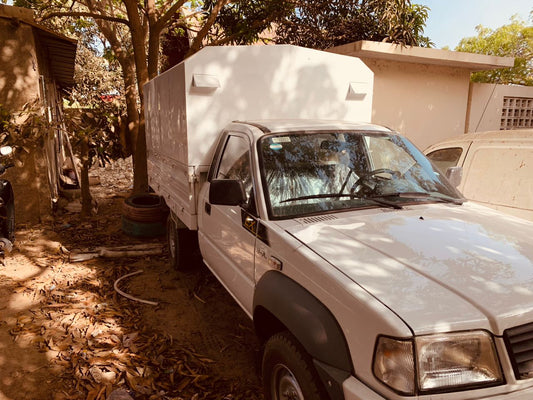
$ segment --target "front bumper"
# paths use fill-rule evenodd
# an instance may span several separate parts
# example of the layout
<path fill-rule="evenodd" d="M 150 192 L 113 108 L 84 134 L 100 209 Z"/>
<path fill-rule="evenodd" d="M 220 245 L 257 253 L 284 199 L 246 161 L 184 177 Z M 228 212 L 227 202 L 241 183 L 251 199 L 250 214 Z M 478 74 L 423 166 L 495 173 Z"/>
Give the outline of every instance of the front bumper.
<path fill-rule="evenodd" d="M 506 393 L 489 394 L 499 389 L 496 388 L 472 391 L 461 391 L 439 395 L 438 399 L 447 400 L 463 400 L 467 399 L 478 400 L 526 400 L 533 399 L 533 386 L 526 388 L 520 388 L 512 389 Z M 430 395 L 406 397 L 398 396 L 387 398 L 382 396 L 371 389 L 353 376 L 351 376 L 343 382 L 344 400 L 394 400 L 398 399 L 423 400 L 431 400 L 437 398 L 435 395 Z M 498 388 L 501 390 L 501 386 Z"/>
<path fill-rule="evenodd" d="M 386 399 L 369 388 L 357 379 L 352 376 L 343 382 L 343 388 L 345 400 L 386 400 Z"/>

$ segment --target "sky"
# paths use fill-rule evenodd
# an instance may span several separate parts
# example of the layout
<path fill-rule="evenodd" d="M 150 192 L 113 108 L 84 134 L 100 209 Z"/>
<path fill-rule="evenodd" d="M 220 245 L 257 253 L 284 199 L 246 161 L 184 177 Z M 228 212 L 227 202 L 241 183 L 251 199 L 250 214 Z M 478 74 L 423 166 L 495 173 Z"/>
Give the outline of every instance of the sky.
<path fill-rule="evenodd" d="M 524 21 L 529 21 L 529 14 L 533 9 L 533 2 L 529 0 L 412 0 L 412 3 L 427 5 L 430 9 L 424 34 L 430 38 L 437 48 L 442 48 L 446 46 L 453 50 L 462 38 L 467 37 L 478 36 L 475 28 L 478 24 L 493 30 L 509 23 L 511 17 L 516 14 Z"/>

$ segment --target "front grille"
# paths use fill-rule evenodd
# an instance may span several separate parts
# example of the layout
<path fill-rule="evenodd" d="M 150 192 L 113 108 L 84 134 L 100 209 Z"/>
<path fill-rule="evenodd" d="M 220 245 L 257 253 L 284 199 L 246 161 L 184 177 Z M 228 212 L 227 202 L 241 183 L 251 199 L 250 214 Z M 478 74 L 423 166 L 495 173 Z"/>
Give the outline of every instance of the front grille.
<path fill-rule="evenodd" d="M 524 325 L 508 329 L 504 333 L 504 338 L 514 370 L 516 378 L 517 380 L 532 378 L 533 376 L 533 323 L 529 323 Z"/>

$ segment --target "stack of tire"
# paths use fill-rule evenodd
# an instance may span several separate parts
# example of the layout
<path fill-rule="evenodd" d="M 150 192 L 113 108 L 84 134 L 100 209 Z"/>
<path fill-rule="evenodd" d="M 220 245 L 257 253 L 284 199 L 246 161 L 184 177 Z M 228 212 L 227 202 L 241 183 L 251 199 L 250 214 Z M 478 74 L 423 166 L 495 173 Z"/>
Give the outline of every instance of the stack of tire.
<path fill-rule="evenodd" d="M 160 196 L 150 193 L 131 195 L 126 198 L 123 204 L 122 215 L 122 228 L 123 232 L 130 236 L 139 237 L 155 237 L 165 235 L 166 231 L 166 227 L 169 210 L 164 201 Z"/>

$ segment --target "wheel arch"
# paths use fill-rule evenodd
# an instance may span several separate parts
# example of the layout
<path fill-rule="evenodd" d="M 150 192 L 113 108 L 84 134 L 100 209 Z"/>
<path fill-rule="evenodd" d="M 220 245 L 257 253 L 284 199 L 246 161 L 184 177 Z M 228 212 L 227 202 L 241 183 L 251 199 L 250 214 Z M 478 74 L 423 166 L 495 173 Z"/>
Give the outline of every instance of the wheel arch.
<path fill-rule="evenodd" d="M 353 367 L 347 342 L 340 326 L 336 319 L 326 306 L 307 290 L 293 280 L 277 271 L 268 271 L 257 283 L 254 295 L 253 315 L 254 325 L 258 336 L 263 341 L 272 335 L 283 330 L 288 330 L 297 339 L 312 358 L 319 362 L 349 373 L 353 373 Z"/>

